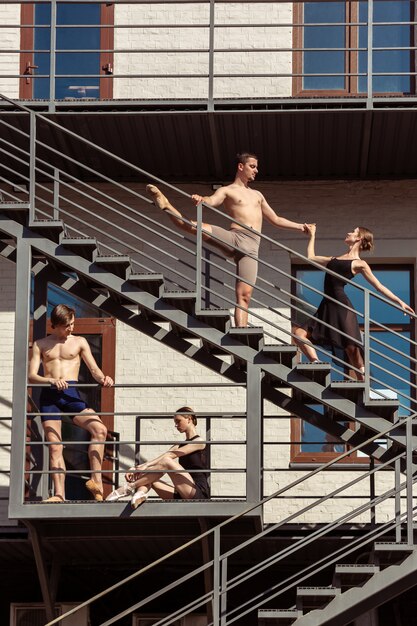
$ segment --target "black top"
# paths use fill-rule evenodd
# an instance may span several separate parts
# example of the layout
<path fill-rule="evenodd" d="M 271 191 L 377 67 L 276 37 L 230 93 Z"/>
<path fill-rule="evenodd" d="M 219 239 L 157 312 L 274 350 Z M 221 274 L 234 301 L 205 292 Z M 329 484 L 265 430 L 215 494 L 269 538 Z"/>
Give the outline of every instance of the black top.
<path fill-rule="evenodd" d="M 198 450 L 186 455 L 178 457 L 178 460 L 181 466 L 186 470 L 198 470 L 207 469 L 207 462 L 206 449 Z M 209 488 L 207 479 L 208 474 L 204 472 L 191 473 L 191 477 L 203 496 L 203 497 L 209 498 Z M 196 435 L 190 439 L 185 440 L 183 443 L 179 444 L 179 448 L 183 447 L 200 436 Z"/>

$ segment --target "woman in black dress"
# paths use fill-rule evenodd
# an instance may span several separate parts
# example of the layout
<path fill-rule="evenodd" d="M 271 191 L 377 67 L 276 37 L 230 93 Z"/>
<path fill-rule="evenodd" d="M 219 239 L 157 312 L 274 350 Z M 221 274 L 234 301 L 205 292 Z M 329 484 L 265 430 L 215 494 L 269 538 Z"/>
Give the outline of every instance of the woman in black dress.
<path fill-rule="evenodd" d="M 364 362 L 362 341 L 356 313 L 345 307 L 354 308 L 344 290 L 346 282 L 330 274 L 326 273 L 324 284 L 324 294 L 332 299 L 324 297 L 313 317 L 309 319 L 305 325 L 293 327 L 294 340 L 300 349 L 312 363 L 318 362 L 317 353 L 312 345 L 299 340 L 310 341 L 314 344 L 325 346 L 330 346 L 333 352 L 337 349 L 344 350 L 346 362 L 356 369 L 348 371 L 351 376 L 362 381 L 364 377 Z M 360 258 L 360 253 L 364 251 L 372 251 L 374 246 L 372 232 L 365 228 L 359 226 L 347 234 L 345 241 L 349 249 L 347 253 L 338 257 L 315 256 L 315 240 L 316 228 L 315 224 L 308 224 L 309 240 L 307 251 L 308 258 L 326 267 L 347 279 L 352 279 L 355 275 L 360 273 L 377 291 L 397 304 L 409 313 L 414 313 L 413 309 L 394 294 L 377 279 L 368 264 Z M 334 328 L 330 328 L 321 322 L 328 324 Z"/>
<path fill-rule="evenodd" d="M 202 470 L 207 469 L 207 465 L 205 449 L 206 445 L 196 431 L 197 419 L 191 407 L 180 407 L 174 417 L 174 424 L 178 431 L 185 434 L 185 442 L 173 446 L 166 452 L 152 460 L 133 467 L 126 475 L 126 484 L 113 491 L 106 499 L 106 501 L 115 501 L 127 496 L 131 495 L 131 506 L 135 509 L 147 499 L 149 490 L 153 488 L 162 499 L 206 499 L 210 496 L 206 472 L 189 473 L 181 470 Z M 173 485 L 160 479 L 170 469 L 169 475 Z"/>

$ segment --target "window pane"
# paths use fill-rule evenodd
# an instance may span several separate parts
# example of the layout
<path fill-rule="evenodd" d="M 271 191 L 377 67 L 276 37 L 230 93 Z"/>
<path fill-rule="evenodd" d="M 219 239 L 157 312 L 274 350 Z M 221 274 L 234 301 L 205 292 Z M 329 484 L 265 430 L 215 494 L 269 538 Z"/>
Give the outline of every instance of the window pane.
<path fill-rule="evenodd" d="M 301 438 L 300 453 L 321 453 L 325 452 L 338 453 L 340 454 L 346 451 L 346 447 L 344 443 L 340 442 L 334 437 L 306 421 L 300 419 L 301 431 Z M 324 415 L 325 406 L 313 404 L 307 406 Z"/>
<path fill-rule="evenodd" d="M 340 24 L 345 22 L 345 2 L 306 2 L 304 6 L 304 25 L 310 25 L 303 29 L 304 41 L 303 46 L 305 50 L 303 54 L 303 74 L 343 74 L 345 70 L 345 52 L 314 50 L 318 48 L 345 48 L 345 26 Z M 345 83 L 345 76 L 303 76 L 303 90 L 336 90 L 344 89 Z M 322 24 L 339 24 L 326 26 Z"/>
<path fill-rule="evenodd" d="M 375 392 L 381 389 L 381 399 L 384 399 L 384 390 L 389 390 L 392 388 L 398 395 L 398 399 L 401 405 L 399 409 L 400 416 L 408 414 L 407 408 L 409 408 L 411 403 L 409 399 L 403 396 L 410 396 L 411 392 L 410 381 L 411 383 L 411 373 L 405 368 L 411 368 L 411 363 L 407 357 L 411 354 L 410 333 L 406 332 L 402 332 L 401 337 L 385 332 L 376 332 L 371 334 L 371 375 L 375 380 L 370 383 Z M 397 353 L 393 349 L 399 350 L 402 354 Z M 380 345 L 385 343 L 390 345 Z"/>
<path fill-rule="evenodd" d="M 401 76 L 395 73 L 411 72 L 411 50 L 394 50 L 400 47 L 408 47 L 412 45 L 412 35 L 411 26 L 398 24 L 398 22 L 409 22 L 411 18 L 411 9 L 409 1 L 398 0 L 394 2 L 386 2 L 378 0 L 374 4 L 373 47 L 379 47 L 392 48 L 392 50 L 374 51 L 373 58 L 373 73 L 386 72 L 395 74 L 390 76 L 374 76 L 373 81 L 373 92 L 380 93 L 388 92 L 405 93 L 411 93 L 411 76 Z M 359 30 L 359 47 L 367 47 L 367 26 L 362 26 Z M 359 72 L 367 72 L 367 52 L 359 52 Z M 359 18 L 361 22 L 367 21 L 368 6 L 366 2 L 360 2 L 360 11 Z M 366 77 L 359 77 L 359 92 L 366 92 Z M 390 25 L 381 24 L 385 22 L 394 22 Z"/>
<path fill-rule="evenodd" d="M 56 74 L 69 74 L 70 78 L 61 78 L 56 81 L 56 99 L 94 97 L 99 97 L 99 77 L 89 78 L 76 78 L 80 74 L 88 74 L 95 75 L 100 73 L 100 52 L 79 52 L 59 53 L 59 50 L 100 50 L 100 28 L 73 28 L 56 28 Z M 100 6 L 96 4 L 84 4 L 74 5 L 57 4 L 57 25 L 89 24 L 96 25 L 100 23 Z M 35 50 L 48 50 L 50 46 L 50 28 L 36 28 L 35 33 Z M 36 5 L 35 12 L 35 23 L 49 25 L 51 16 L 50 5 Z M 49 98 L 49 79 L 35 79 L 34 92 L 34 97 L 45 99 Z M 39 65 L 38 74 L 49 74 L 50 53 L 35 53 L 35 65 Z"/>

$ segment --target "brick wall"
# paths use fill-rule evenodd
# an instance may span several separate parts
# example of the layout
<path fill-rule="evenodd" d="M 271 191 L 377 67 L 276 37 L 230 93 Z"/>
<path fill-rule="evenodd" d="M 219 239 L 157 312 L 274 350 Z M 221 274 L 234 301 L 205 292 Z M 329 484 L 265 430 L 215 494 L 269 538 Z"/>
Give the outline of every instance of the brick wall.
<path fill-rule="evenodd" d="M 376 241 L 375 261 L 415 263 L 417 255 L 415 198 L 417 194 L 417 181 L 379 181 L 287 182 L 256 184 L 276 211 L 295 221 L 316 221 L 318 228 L 317 252 L 327 255 L 344 253 L 345 233 L 360 224 L 374 230 Z M 188 358 L 165 347 L 117 322 L 116 382 L 152 384 L 153 388 L 116 390 L 116 409 L 118 413 L 174 412 L 180 405 L 189 404 L 197 411 L 243 412 L 245 408 L 245 392 L 239 388 L 216 389 L 194 387 L 187 389 L 183 387 L 162 388 L 154 386 L 163 383 L 224 383 L 219 376 L 194 363 Z M 281 411 L 267 403 L 264 411 L 270 415 L 282 415 L 283 419 L 268 420 L 266 432 L 269 441 L 284 441 L 288 444 L 277 446 L 271 443 L 265 447 L 265 466 L 280 469 L 265 474 L 265 492 L 270 493 L 304 474 L 302 470 L 289 470 L 290 452 L 290 419 Z M 0 265 L 0 282 L 2 309 L 0 315 L 0 337 L 3 348 L 3 379 L 2 394 L 7 404 L 11 401 L 13 311 L 14 303 L 14 266 L 3 260 Z M 347 481 L 354 472 L 326 473 L 325 485 L 322 477 L 311 480 L 288 493 L 286 499 L 271 503 L 266 509 L 266 521 L 277 521 L 311 501 L 311 495 L 322 495 L 325 488 L 330 488 Z M 296 520 L 312 522 L 326 521 L 352 509 L 359 503 L 369 487 L 367 483 L 361 484 L 351 491 L 352 498 L 332 501 Z M 150 458 L 166 449 L 166 441 L 179 439 L 170 418 L 163 422 L 150 419 L 143 424 L 142 439 L 162 441 L 158 446 L 144 446 L 141 452 L 144 458 Z M 229 447 L 218 445 L 212 449 L 212 467 L 245 468 L 244 446 Z M 212 439 L 242 440 L 246 437 L 244 421 L 225 418 L 212 420 Z M 213 495 L 244 495 L 244 474 L 214 474 L 212 484 Z M 291 263 L 288 253 L 279 250 L 276 244 L 263 242 L 260 256 L 271 265 L 289 272 Z M 306 237 L 288 231 L 278 230 L 266 224 L 264 232 L 300 252 L 306 251 Z M 115 427 L 120 433 L 121 440 L 132 441 L 135 437 L 135 415 L 116 416 Z M 134 459 L 134 445 L 128 444 L 121 449 L 121 468 L 128 468 Z M 288 281 L 263 266 L 260 276 L 277 281 L 288 290 Z M 146 205 L 146 213 L 169 228 L 168 218 Z M 378 489 L 391 487 L 392 475 L 386 472 L 378 478 Z M 189 192 L 210 193 L 211 187 L 200 184 L 183 188 Z M 393 508 L 388 504 L 378 510 L 377 520 L 386 520 Z M 259 289 L 255 296 L 262 304 L 254 303 L 252 310 L 265 316 Z M 182 199 L 181 205 L 190 217 L 195 215 L 195 210 Z M 289 329 L 288 322 L 282 322 L 282 337 Z M 205 424 L 203 420 L 199 426 L 200 433 L 204 434 Z M 152 244 L 152 234 L 142 233 Z M 369 514 L 364 514 L 359 521 L 369 520 Z M 7 463 L 7 449 L 1 458 Z M 282 312 L 289 313 L 286 308 L 281 307 Z M 10 406 L 6 404 L 4 409 L 10 411 Z"/>
<path fill-rule="evenodd" d="M 18 98 L 19 94 L 19 78 L 8 78 L 7 75 L 15 75 L 19 73 L 19 53 L 5 53 L 1 50 L 20 50 L 20 29 L 11 27 L 1 29 L 0 46 L 0 92 L 10 98 Z M 20 4 L 0 4 L 0 23 L 10 25 L 16 24 L 20 26 Z"/>
<path fill-rule="evenodd" d="M 9 261 L 0 258 L 0 339 L 2 348 L 1 365 L 0 404 L 0 416 L 3 418 L 12 416 L 12 394 L 13 372 L 15 290 L 15 265 Z M 10 521 L 7 517 L 9 483 L 10 457 L 10 448 L 6 445 L 10 443 L 11 421 L 0 420 L 0 476 L 0 526 L 15 525 L 15 521 Z"/>

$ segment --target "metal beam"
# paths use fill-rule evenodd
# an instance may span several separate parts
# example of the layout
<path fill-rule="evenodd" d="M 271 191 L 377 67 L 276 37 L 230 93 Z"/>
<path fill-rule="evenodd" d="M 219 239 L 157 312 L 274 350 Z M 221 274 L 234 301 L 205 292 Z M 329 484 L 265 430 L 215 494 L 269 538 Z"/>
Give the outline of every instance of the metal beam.
<path fill-rule="evenodd" d="M 48 621 L 52 621 L 55 617 L 54 612 L 54 606 L 50 590 L 50 583 L 41 539 L 35 526 L 29 522 L 25 522 L 28 529 L 34 554 L 42 596 L 45 607 L 45 611 Z"/>

